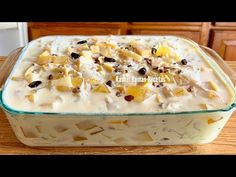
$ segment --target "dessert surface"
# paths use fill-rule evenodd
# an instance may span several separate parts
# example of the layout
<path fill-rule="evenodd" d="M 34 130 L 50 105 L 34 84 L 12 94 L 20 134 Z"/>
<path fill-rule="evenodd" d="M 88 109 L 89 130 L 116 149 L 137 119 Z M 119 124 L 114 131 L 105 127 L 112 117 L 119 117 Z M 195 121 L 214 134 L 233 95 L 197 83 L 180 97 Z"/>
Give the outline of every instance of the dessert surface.
<path fill-rule="evenodd" d="M 3 95 L 4 103 L 13 109 L 17 110 L 39 112 L 73 112 L 80 113 L 84 112 L 95 113 L 103 113 L 112 112 L 121 113 L 154 112 L 175 112 L 205 110 L 217 109 L 224 108 L 235 100 L 227 85 L 220 79 L 215 71 L 206 61 L 194 46 L 188 41 L 184 39 L 172 36 L 52 36 L 50 37 L 44 37 L 31 42 L 22 55 L 22 59 L 19 61 L 14 69 L 10 79 L 7 83 Z"/>

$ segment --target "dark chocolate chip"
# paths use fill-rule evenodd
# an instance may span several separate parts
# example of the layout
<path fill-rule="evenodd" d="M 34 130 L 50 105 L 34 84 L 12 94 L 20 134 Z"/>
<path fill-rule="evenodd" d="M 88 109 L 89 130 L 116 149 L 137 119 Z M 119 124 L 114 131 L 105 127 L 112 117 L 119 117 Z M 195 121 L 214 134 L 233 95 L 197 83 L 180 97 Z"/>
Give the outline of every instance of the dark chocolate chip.
<path fill-rule="evenodd" d="M 107 85 L 111 87 L 112 87 L 112 81 L 110 80 L 106 82 L 106 86 Z"/>
<path fill-rule="evenodd" d="M 53 79 L 53 75 L 51 73 L 48 77 L 48 80 L 52 80 Z"/>
<path fill-rule="evenodd" d="M 187 65 L 187 60 L 186 59 L 182 59 L 181 61 L 182 65 Z"/>
<path fill-rule="evenodd" d="M 128 65 L 126 66 L 128 67 L 132 67 L 132 65 L 130 64 Z"/>
<path fill-rule="evenodd" d="M 121 96 L 121 93 L 120 92 L 116 92 L 116 96 L 119 97 Z"/>
<path fill-rule="evenodd" d="M 151 54 L 156 54 L 157 50 L 157 49 L 153 47 L 151 51 L 153 53 Z"/>
<path fill-rule="evenodd" d="M 144 61 L 145 59 L 148 65 L 152 65 L 152 60 L 148 58 L 144 58 Z"/>

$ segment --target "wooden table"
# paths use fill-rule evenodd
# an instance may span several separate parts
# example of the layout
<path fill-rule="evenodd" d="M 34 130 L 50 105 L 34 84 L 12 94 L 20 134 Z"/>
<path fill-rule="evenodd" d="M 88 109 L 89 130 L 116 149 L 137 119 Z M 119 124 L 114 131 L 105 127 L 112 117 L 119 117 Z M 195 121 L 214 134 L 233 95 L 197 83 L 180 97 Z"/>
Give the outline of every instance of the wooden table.
<path fill-rule="evenodd" d="M 142 147 L 86 147 L 70 148 L 72 147 L 64 148 L 34 148 L 28 147 L 19 142 L 16 138 L 2 110 L 0 108 L 0 154 L 236 154 L 236 111 L 232 116 L 222 131 L 219 137 L 215 141 L 210 144 L 202 145 L 190 145 L 168 146 L 158 146 L 152 147 L 154 146 Z M 227 63 L 236 71 L 236 61 L 228 61 Z M 0 57 L 0 67 L 4 60 L 6 57 Z"/>

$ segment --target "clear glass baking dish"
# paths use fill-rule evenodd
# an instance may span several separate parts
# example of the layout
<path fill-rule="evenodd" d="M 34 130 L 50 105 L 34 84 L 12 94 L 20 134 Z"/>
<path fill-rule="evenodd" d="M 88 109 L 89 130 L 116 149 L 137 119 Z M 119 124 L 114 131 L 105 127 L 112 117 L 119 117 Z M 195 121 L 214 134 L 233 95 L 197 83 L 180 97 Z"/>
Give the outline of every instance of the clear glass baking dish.
<path fill-rule="evenodd" d="M 9 79 L 9 74 L 18 59 L 27 46 L 24 48 L 19 48 L 10 53 L 6 60 L 0 69 L 0 84 L 2 87 L 0 90 L 0 104 L 7 117 L 14 132 L 19 141 L 28 146 L 128 146 L 151 145 L 169 145 L 192 144 L 202 144 L 212 142 L 219 134 L 234 111 L 236 106 L 235 101 L 230 106 L 223 109 L 215 110 L 206 110 L 186 112 L 145 113 L 117 113 L 113 114 L 75 113 L 58 113 L 36 112 L 26 112 L 13 110 L 4 104 L 2 97 L 4 90 L 4 85 L 6 78 Z M 212 67 L 220 73 L 224 80 L 233 90 L 235 95 L 236 75 L 232 70 L 216 52 L 209 48 L 197 45 L 196 43 L 186 38 L 199 49 L 198 50 L 211 60 Z"/>

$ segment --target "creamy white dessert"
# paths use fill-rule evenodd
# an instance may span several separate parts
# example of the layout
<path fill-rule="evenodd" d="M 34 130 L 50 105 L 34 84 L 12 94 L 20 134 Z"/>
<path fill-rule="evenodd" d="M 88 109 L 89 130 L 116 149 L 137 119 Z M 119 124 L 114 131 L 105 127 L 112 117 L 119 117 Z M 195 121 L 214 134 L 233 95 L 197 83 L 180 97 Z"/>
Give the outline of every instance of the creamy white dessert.
<path fill-rule="evenodd" d="M 41 38 L 30 43 L 22 55 L 11 75 L 11 79 L 6 83 L 3 98 L 5 104 L 12 109 L 17 110 L 35 112 L 44 112 L 109 113 L 166 112 L 199 111 L 197 110 L 213 110 L 227 107 L 234 101 L 234 97 L 230 89 L 218 75 L 214 68 L 212 68 L 205 57 L 187 40 L 172 36 L 147 36 L 143 37 L 135 36 L 97 36 L 91 37 L 63 36 L 55 37 L 49 37 Z"/>

